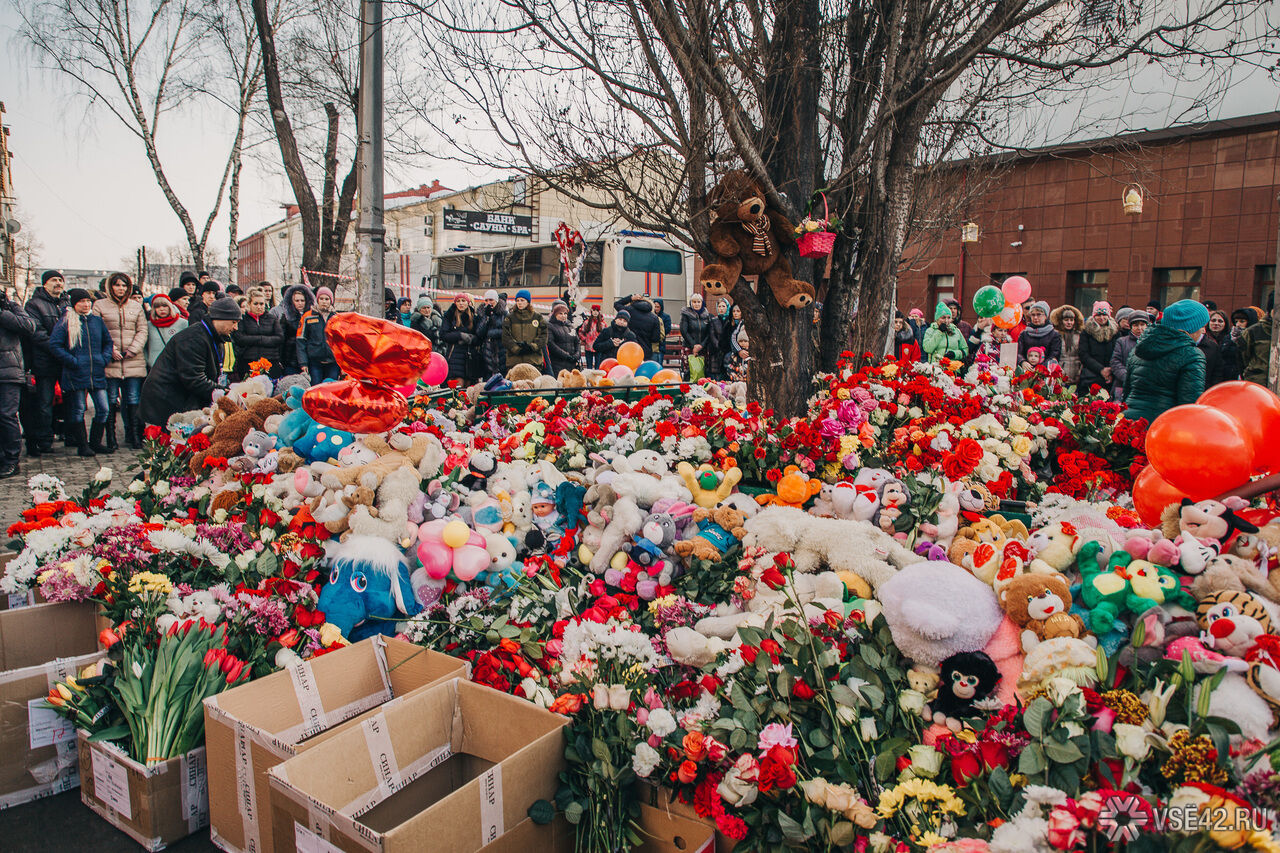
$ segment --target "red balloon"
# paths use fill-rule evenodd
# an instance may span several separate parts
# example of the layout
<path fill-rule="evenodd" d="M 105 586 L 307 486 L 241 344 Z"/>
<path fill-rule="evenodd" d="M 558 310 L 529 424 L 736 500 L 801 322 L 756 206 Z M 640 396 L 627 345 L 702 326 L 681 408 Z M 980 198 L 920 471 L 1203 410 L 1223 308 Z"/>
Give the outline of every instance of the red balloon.
<path fill-rule="evenodd" d="M 409 413 L 405 397 L 394 389 L 383 386 L 367 384 L 353 378 L 334 382 L 325 382 L 310 389 L 303 394 L 303 408 L 313 419 L 324 425 L 354 433 L 373 433 L 386 431 L 401 423 Z"/>
<path fill-rule="evenodd" d="M 1195 501 L 1215 496 L 1248 482 L 1253 469 L 1254 451 L 1253 440 L 1236 420 L 1218 409 L 1196 403 L 1177 406 L 1158 416 L 1148 430 L 1145 441 L 1146 453 L 1151 464 L 1169 484 L 1184 491 Z"/>
<path fill-rule="evenodd" d="M 1135 479 L 1132 491 L 1135 507 L 1143 523 L 1151 527 L 1158 526 L 1164 509 L 1170 504 L 1179 503 L 1186 495 L 1171 485 L 1162 478 L 1153 466 L 1147 465 Z"/>
<path fill-rule="evenodd" d="M 1255 455 L 1253 461 L 1255 473 L 1280 473 L 1280 398 L 1264 386 L 1252 382 L 1237 380 L 1220 383 L 1205 391 L 1197 401 L 1201 405 L 1209 406 L 1223 412 L 1233 418 L 1253 440 Z"/>
<path fill-rule="evenodd" d="M 415 330 L 381 319 L 350 312 L 333 315 L 327 324 L 326 335 L 336 361 L 344 373 L 364 379 L 383 382 L 392 386 L 401 386 L 415 381 L 429 364 L 432 348 L 429 340 Z"/>

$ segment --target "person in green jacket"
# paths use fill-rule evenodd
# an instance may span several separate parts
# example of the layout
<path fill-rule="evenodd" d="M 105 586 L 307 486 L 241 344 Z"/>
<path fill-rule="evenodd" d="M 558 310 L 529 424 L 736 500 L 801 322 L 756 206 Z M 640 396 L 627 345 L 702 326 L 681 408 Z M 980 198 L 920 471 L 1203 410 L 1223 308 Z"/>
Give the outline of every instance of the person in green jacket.
<path fill-rule="evenodd" d="M 1274 302 L 1274 293 L 1268 301 L 1268 310 L 1259 321 L 1247 327 L 1241 338 L 1240 348 L 1243 365 L 1242 379 L 1264 385 L 1268 383 L 1269 371 L 1269 363 L 1272 341 L 1273 318 L 1275 313 Z"/>
<path fill-rule="evenodd" d="M 923 336 L 922 348 L 928 362 L 937 362 L 944 357 L 962 361 L 967 358 L 968 350 L 964 335 L 955 324 L 951 309 L 945 302 L 939 302 L 935 312 L 935 322 L 926 329 Z"/>
<path fill-rule="evenodd" d="M 518 364 L 526 363 L 542 369 L 545 361 L 545 352 L 548 330 L 546 320 L 531 306 L 531 292 L 525 288 L 517 292 L 514 302 L 515 307 L 507 315 L 503 323 L 502 341 L 506 354 L 506 366 L 508 370 Z"/>
<path fill-rule="evenodd" d="M 1124 417 L 1133 420 L 1145 418 L 1149 423 L 1165 411 L 1178 405 L 1194 403 L 1205 389 L 1205 357 L 1197 345 L 1204 333 L 1209 320 L 1209 310 L 1195 300 L 1183 299 L 1166 308 L 1159 322 L 1148 330 L 1138 342 L 1127 360 L 1123 397 L 1126 407 Z"/>

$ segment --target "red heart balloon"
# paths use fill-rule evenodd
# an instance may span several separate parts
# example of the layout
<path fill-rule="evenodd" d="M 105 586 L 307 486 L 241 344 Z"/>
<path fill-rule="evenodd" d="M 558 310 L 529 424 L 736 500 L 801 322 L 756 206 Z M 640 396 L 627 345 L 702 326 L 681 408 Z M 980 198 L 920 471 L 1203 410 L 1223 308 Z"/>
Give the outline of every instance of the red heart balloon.
<path fill-rule="evenodd" d="M 354 433 L 372 433 L 386 431 L 401 423 L 409 413 L 405 398 L 396 390 L 382 386 L 366 384 L 354 379 L 340 381 L 323 383 L 306 391 L 303 396 L 303 409 L 320 424 Z"/>
<path fill-rule="evenodd" d="M 1252 382 L 1238 380 L 1220 383 L 1205 391 L 1196 402 L 1217 409 L 1236 420 L 1253 439 L 1255 453 L 1254 468 L 1257 473 L 1280 473 L 1280 398 L 1264 386 Z"/>
<path fill-rule="evenodd" d="M 1153 466 L 1148 465 L 1136 476 L 1132 490 L 1135 508 L 1144 524 L 1153 527 L 1158 526 L 1164 509 L 1170 504 L 1179 503 L 1185 495 L 1162 478 Z"/>
<path fill-rule="evenodd" d="M 430 341 L 417 331 L 382 319 L 369 317 L 353 312 L 334 315 L 327 324 L 326 335 L 336 361 L 345 374 L 398 387 L 415 381 L 429 363 L 432 349 Z"/>
<path fill-rule="evenodd" d="M 1171 486 L 1182 490 L 1194 501 L 1221 494 L 1248 482 L 1254 468 L 1254 442 L 1243 426 L 1228 414 L 1205 405 L 1187 404 L 1169 409 L 1152 422 L 1145 439 L 1145 449 L 1150 463 Z"/>

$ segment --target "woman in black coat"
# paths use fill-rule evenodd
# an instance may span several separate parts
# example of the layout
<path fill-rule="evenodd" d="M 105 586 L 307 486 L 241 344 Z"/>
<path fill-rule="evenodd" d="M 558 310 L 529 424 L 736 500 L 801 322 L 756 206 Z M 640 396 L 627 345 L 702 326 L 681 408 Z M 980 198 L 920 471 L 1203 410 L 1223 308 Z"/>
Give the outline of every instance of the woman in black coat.
<path fill-rule="evenodd" d="M 579 366 L 579 341 L 571 325 L 567 303 L 558 300 L 552 305 L 551 318 L 548 324 L 547 348 L 550 374 L 557 377 L 562 370 L 573 370 Z"/>
<path fill-rule="evenodd" d="M 725 375 L 725 365 L 731 350 L 728 336 L 732 323 L 730 315 L 730 301 L 726 298 L 721 298 L 717 304 L 717 314 L 711 318 L 709 340 L 710 348 L 706 368 L 708 378 L 723 379 Z"/>
<path fill-rule="evenodd" d="M 284 375 L 283 351 L 285 338 L 278 319 L 267 311 L 266 296 L 255 290 L 248 300 L 247 310 L 243 315 L 233 336 L 233 341 L 236 361 L 234 376 L 238 381 L 251 373 L 251 363 L 265 358 L 272 364 L 267 374 L 274 379 Z"/>
<path fill-rule="evenodd" d="M 695 293 L 690 298 L 689 305 L 682 310 L 679 323 L 679 330 L 686 357 L 695 356 L 703 359 L 703 370 L 705 374 L 709 357 L 712 319 L 704 307 L 702 293 Z"/>
<path fill-rule="evenodd" d="M 443 351 L 449 366 L 448 380 L 459 379 L 470 385 L 480 378 L 480 331 L 477 317 L 468 294 L 460 293 L 455 296 L 453 305 L 443 314 L 440 336 Z"/>

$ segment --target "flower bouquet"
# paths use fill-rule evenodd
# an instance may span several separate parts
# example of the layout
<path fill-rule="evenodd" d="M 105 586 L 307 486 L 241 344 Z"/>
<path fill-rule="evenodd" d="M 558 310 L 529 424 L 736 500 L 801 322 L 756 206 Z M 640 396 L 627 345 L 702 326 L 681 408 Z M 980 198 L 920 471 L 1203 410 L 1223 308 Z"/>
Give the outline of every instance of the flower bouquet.
<path fill-rule="evenodd" d="M 811 258 L 825 258 L 832 250 L 836 236 L 835 230 L 840 224 L 839 219 L 831 220 L 824 193 L 817 193 L 823 199 L 824 213 L 822 219 L 815 219 L 808 215 L 796 226 L 795 233 L 798 239 L 798 247 L 802 257 Z"/>

